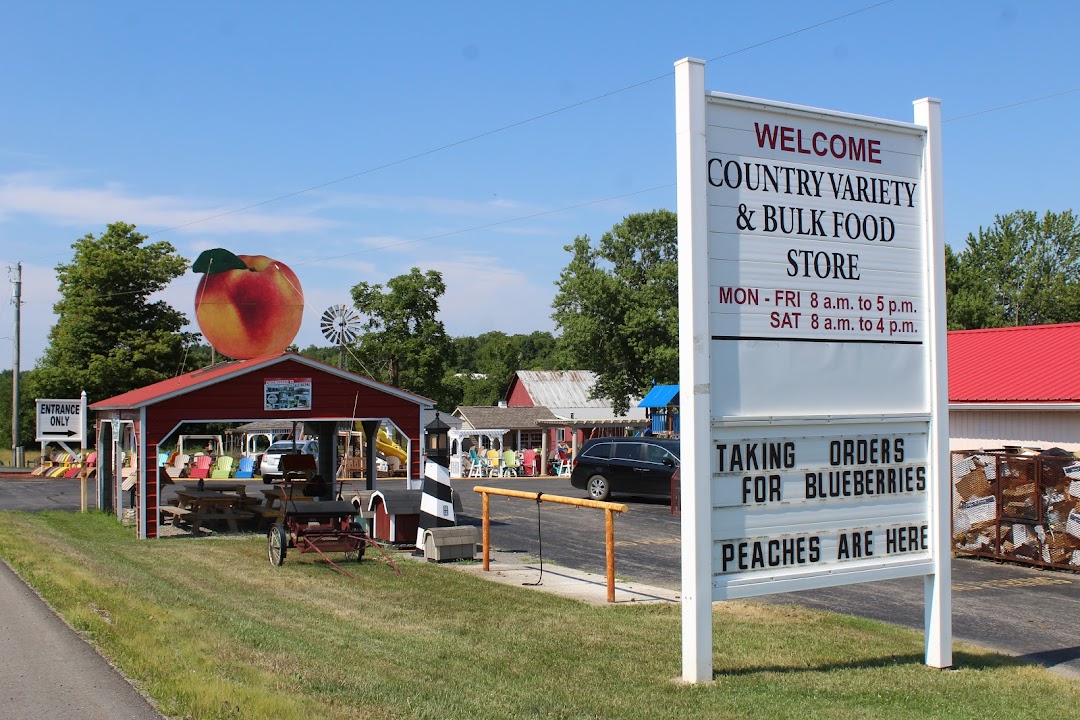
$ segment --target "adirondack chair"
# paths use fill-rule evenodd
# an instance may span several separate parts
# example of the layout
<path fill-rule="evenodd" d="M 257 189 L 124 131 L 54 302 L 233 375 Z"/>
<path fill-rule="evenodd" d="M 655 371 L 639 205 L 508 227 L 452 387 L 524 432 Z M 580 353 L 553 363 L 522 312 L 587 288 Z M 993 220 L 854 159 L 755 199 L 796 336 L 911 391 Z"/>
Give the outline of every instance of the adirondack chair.
<path fill-rule="evenodd" d="M 254 459 L 250 457 L 242 457 L 239 461 L 236 473 L 234 477 L 239 479 L 244 478 L 254 478 Z"/>
<path fill-rule="evenodd" d="M 174 453 L 171 458 L 171 462 L 165 466 L 165 472 L 169 478 L 174 478 L 182 477 L 187 468 L 190 459 L 188 454 Z"/>
<path fill-rule="evenodd" d="M 213 462 L 212 456 L 206 455 L 199 455 L 195 457 L 195 462 L 189 473 L 189 478 L 200 478 L 204 479 L 209 477 Z"/>
<path fill-rule="evenodd" d="M 232 457 L 227 455 L 223 455 L 218 457 L 211 471 L 210 479 L 227 479 L 231 477 L 234 461 Z"/>

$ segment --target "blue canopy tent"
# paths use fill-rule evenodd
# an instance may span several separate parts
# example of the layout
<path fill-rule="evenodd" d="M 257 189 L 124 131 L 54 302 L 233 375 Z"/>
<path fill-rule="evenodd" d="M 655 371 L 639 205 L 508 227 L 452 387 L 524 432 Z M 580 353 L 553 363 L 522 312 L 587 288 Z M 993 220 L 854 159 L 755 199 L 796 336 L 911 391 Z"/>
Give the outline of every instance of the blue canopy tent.
<path fill-rule="evenodd" d="M 678 437 L 680 432 L 679 411 L 679 385 L 657 385 L 652 388 L 639 403 L 638 407 L 645 408 L 650 421 L 650 430 L 653 435 L 673 437 Z"/>

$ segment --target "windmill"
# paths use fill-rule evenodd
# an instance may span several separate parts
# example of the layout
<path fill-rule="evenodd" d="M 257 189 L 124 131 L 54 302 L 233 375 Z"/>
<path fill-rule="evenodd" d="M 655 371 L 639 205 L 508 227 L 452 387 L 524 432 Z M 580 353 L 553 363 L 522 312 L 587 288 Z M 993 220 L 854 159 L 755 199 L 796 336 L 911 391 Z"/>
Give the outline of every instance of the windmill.
<path fill-rule="evenodd" d="M 340 347 L 339 367 L 345 368 L 345 345 L 352 342 L 358 337 L 361 327 L 361 316 L 352 307 L 343 304 L 329 306 L 321 316 L 320 325 L 323 335 L 330 341 Z"/>

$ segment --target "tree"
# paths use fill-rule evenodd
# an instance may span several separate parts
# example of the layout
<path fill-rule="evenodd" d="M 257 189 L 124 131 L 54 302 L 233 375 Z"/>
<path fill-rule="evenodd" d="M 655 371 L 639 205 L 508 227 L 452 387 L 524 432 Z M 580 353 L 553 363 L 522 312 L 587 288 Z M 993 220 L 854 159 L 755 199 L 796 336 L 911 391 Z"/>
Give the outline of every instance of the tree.
<path fill-rule="evenodd" d="M 136 232 L 134 225 L 119 222 L 110 224 L 100 238 L 88 233 L 73 244 L 73 260 L 56 266 L 61 298 L 53 307 L 59 319 L 50 331 L 48 346 L 32 378 L 32 397 L 76 398 L 83 389 L 92 402 L 174 376 L 183 362 L 185 346 L 193 337 L 181 332 L 188 319 L 165 302 L 148 299 L 186 271 L 187 261 L 165 240 L 145 245 L 146 236 Z"/>
<path fill-rule="evenodd" d="M 1047 212 L 1040 220 L 1035 212 L 1021 210 L 1003 216 L 998 214 L 992 227 L 968 235 L 965 249 L 957 255 L 947 248 L 946 261 L 948 324 L 950 329 L 970 329 L 1080 321 L 1080 221 L 1068 210 L 1061 213 Z"/>
<path fill-rule="evenodd" d="M 298 353 L 306 357 L 331 365 L 337 366 L 340 362 L 341 356 L 340 348 L 335 346 L 321 347 L 312 344 L 306 348 L 298 351 Z M 355 364 L 349 362 L 348 353 L 346 355 L 346 362 L 343 368 L 352 371 L 356 371 Z"/>
<path fill-rule="evenodd" d="M 35 371 L 31 370 L 24 370 L 19 373 L 21 378 L 20 389 L 19 437 L 21 446 L 33 445 L 36 435 L 35 415 L 36 409 L 32 398 L 27 397 L 25 389 L 30 386 L 30 380 Z M 0 447 L 9 450 L 13 437 L 11 424 L 12 418 L 12 383 L 13 369 L 6 369 L 0 372 Z M 10 455 L 5 451 L 0 451 L 3 456 L 10 459 Z M 0 464 L 9 464 L 6 462 L 0 462 Z"/>
<path fill-rule="evenodd" d="M 491 331 L 475 337 L 454 338 L 456 362 L 454 368 L 447 375 L 445 382 L 457 389 L 461 397 L 460 404 L 469 405 L 494 405 L 503 395 L 517 370 L 548 370 L 557 369 L 557 340 L 550 332 L 536 331 L 530 334 L 507 335 L 500 331 Z"/>
<path fill-rule="evenodd" d="M 453 363 L 453 345 L 441 321 L 436 319 L 439 307 L 438 299 L 446 292 L 441 273 L 432 269 L 423 274 L 415 266 L 410 273 L 391 278 L 385 286 L 363 282 L 353 287 L 351 292 L 355 307 L 366 318 L 362 327 L 365 332 L 358 341 L 356 354 L 363 365 L 362 371 L 393 386 L 402 388 L 433 399 L 443 411 L 452 411 L 455 400 L 443 383 L 445 372 Z"/>
<path fill-rule="evenodd" d="M 599 375 L 592 395 L 609 399 L 618 414 L 628 411 L 630 397 L 643 394 L 655 383 L 678 383 L 678 291 L 676 215 L 666 209 L 628 216 L 602 236 L 598 247 L 593 246 L 588 236 L 579 236 L 565 249 L 573 255 L 556 284 L 560 288 L 553 303 L 553 318 L 562 332 L 562 348 L 570 362 Z"/>

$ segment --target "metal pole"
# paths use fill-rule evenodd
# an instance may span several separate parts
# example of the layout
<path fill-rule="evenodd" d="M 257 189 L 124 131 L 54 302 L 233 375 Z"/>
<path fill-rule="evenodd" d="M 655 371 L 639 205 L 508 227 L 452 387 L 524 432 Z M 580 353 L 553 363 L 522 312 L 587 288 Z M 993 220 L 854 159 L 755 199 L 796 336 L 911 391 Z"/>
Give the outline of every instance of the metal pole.
<path fill-rule="evenodd" d="M 13 299 L 14 309 L 14 338 L 12 388 L 12 447 L 13 453 L 12 464 L 20 466 L 23 464 L 19 424 L 20 386 L 20 345 L 21 323 L 21 262 L 16 264 Z"/>

